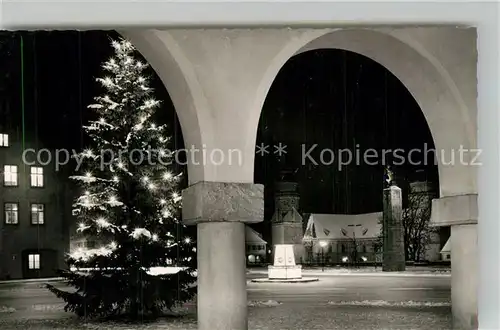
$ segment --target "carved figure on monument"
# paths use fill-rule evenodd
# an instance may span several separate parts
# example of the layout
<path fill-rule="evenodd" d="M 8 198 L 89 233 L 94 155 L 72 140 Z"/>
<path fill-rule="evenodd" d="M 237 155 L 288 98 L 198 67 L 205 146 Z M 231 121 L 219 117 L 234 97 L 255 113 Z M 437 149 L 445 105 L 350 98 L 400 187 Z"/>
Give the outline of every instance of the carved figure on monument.
<path fill-rule="evenodd" d="M 390 166 L 386 166 L 384 170 L 384 181 L 385 183 L 384 188 L 387 188 L 393 185 L 395 185 L 394 177 L 394 173 L 391 169 Z"/>

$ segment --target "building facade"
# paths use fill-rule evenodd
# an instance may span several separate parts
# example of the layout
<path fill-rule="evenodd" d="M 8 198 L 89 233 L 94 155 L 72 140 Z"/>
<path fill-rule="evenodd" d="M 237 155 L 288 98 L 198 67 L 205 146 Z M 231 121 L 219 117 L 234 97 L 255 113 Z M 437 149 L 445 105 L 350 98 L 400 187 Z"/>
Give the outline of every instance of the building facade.
<path fill-rule="evenodd" d="M 306 262 L 318 263 L 322 262 L 336 264 L 382 262 L 381 250 L 377 249 L 377 241 L 381 231 L 381 224 L 382 212 L 362 214 L 311 214 L 308 219 L 303 241 L 306 251 Z M 403 210 L 403 217 L 409 218 L 416 217 L 416 221 L 430 221 L 431 205 L 434 194 L 434 186 L 428 182 L 412 182 L 410 186 L 408 207 Z M 441 250 L 446 239 L 441 237 L 442 233 L 438 231 L 430 231 L 429 240 L 421 261 L 447 261 Z M 449 256 L 450 252 L 445 255 Z"/>
<path fill-rule="evenodd" d="M 311 263 L 344 264 L 356 262 L 358 263 L 369 262 L 373 263 L 377 261 L 377 252 L 376 247 L 377 239 L 381 229 L 379 219 L 383 214 L 380 212 L 374 213 L 353 215 L 333 214 L 311 214 L 308 221 L 304 237 L 304 245 L 306 248 L 306 262 Z"/>
<path fill-rule="evenodd" d="M 257 264 L 261 264 L 267 262 L 268 258 L 267 242 L 262 238 L 262 235 L 250 227 L 251 226 L 245 225 L 245 234 L 246 256 L 246 260 L 248 265 Z"/>
<path fill-rule="evenodd" d="M 19 130 L 0 131 L 0 166 L 2 171 L 0 189 L 0 279 L 41 278 L 55 276 L 57 270 L 65 267 L 65 255 L 69 250 L 68 222 L 70 213 L 70 209 L 66 200 L 66 185 L 61 174 L 57 172 L 53 162 L 48 162 L 50 156 L 53 152 L 41 148 L 36 141 L 28 141 Z"/>

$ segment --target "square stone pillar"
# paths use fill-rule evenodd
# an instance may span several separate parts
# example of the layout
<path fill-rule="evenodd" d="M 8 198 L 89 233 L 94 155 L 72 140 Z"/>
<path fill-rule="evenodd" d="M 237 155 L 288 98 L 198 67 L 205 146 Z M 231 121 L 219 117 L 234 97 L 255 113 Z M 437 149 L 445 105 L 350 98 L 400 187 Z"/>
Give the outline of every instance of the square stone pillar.
<path fill-rule="evenodd" d="M 406 264 L 405 261 L 405 254 L 404 237 L 402 223 L 402 198 L 401 189 L 395 185 L 383 190 L 383 271 L 389 272 L 400 271 L 405 271 Z"/>
<path fill-rule="evenodd" d="M 199 182 L 183 190 L 183 222 L 187 225 L 197 225 L 197 231 L 198 293 L 197 297 L 198 317 L 198 330 L 248 330 L 247 307 L 245 238 L 245 224 L 262 222 L 264 212 L 263 185 L 258 184 L 240 183 Z"/>
<path fill-rule="evenodd" d="M 453 329 L 462 330 L 470 330 L 478 328 L 477 294 L 478 276 L 478 262 L 479 256 L 477 246 L 477 223 L 478 215 L 477 194 L 451 196 L 433 200 L 431 221 L 434 226 L 451 226 L 451 290 L 453 321 Z"/>

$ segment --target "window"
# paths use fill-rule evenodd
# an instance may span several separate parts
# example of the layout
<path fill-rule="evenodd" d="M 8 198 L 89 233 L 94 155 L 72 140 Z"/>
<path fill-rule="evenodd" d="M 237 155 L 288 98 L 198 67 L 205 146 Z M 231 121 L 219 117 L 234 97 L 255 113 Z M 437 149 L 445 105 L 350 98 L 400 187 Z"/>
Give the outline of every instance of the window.
<path fill-rule="evenodd" d="M 0 147 L 8 147 L 9 145 L 9 138 L 8 134 L 0 134 Z"/>
<path fill-rule="evenodd" d="M 341 252 L 344 253 L 346 252 L 346 248 L 344 244 L 342 244 L 341 247 Z"/>
<path fill-rule="evenodd" d="M 4 185 L 7 186 L 17 186 L 18 184 L 18 167 L 15 165 L 5 165 L 4 168 Z"/>
<path fill-rule="evenodd" d="M 32 204 L 31 207 L 31 223 L 36 225 L 38 224 L 39 225 L 44 224 L 44 205 L 42 204 Z"/>
<path fill-rule="evenodd" d="M 29 254 L 28 257 L 28 264 L 29 262 L 28 268 L 31 270 L 36 269 L 40 269 L 40 254 Z"/>
<path fill-rule="evenodd" d="M 366 253 L 367 251 L 367 249 L 365 245 L 363 245 L 362 248 L 362 253 Z"/>
<path fill-rule="evenodd" d="M 31 187 L 42 187 L 44 186 L 43 173 L 43 169 L 42 167 L 38 167 L 32 166 L 30 171 L 31 179 Z"/>
<path fill-rule="evenodd" d="M 5 203 L 4 209 L 5 211 L 5 223 L 8 224 L 18 224 L 18 216 L 19 208 L 17 203 Z"/>

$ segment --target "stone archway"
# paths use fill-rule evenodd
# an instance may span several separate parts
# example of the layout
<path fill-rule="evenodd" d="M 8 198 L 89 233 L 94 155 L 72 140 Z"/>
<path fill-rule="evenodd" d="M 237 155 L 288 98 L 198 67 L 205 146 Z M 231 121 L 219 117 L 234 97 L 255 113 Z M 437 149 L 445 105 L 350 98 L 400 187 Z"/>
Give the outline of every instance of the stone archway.
<path fill-rule="evenodd" d="M 138 30 L 124 33 L 138 48 L 167 86 L 180 120 L 186 146 L 206 147 L 207 151 L 237 149 L 242 150 L 243 162 L 231 164 L 227 161 L 220 165 L 209 163 L 188 165 L 190 187 L 184 191 L 183 216 L 187 224 L 198 224 L 198 254 L 199 279 L 198 322 L 200 329 L 247 329 L 244 230 L 243 224 L 263 221 L 263 187 L 253 183 L 256 135 L 262 107 L 270 87 L 281 67 L 295 54 L 318 48 L 334 48 L 348 50 L 369 57 L 387 68 L 406 86 L 421 108 L 427 121 L 437 149 L 449 152 L 461 148 L 476 148 L 476 73 L 475 30 L 450 27 L 406 27 L 402 28 L 303 29 L 210 29 Z M 477 206 L 476 168 L 460 164 L 448 166 L 439 164 L 440 197 L 433 209 L 438 211 L 435 218 L 443 225 L 452 225 L 452 262 L 453 270 L 452 287 L 453 313 L 458 322 L 467 326 L 477 317 L 477 303 L 471 297 L 476 295 L 476 276 L 477 236 L 476 232 Z"/>
<path fill-rule="evenodd" d="M 213 143 L 212 120 L 208 112 L 201 112 L 196 109 L 207 109 L 208 107 L 204 96 L 193 73 L 191 65 L 184 55 L 182 49 L 175 47 L 175 41 L 169 39 L 169 35 L 157 30 L 128 30 L 119 32 L 134 45 L 155 70 L 167 89 L 174 105 L 181 127 L 186 149 L 192 146 L 210 145 Z M 198 181 L 206 176 L 207 167 L 195 166 L 188 161 L 188 179 L 190 184 Z"/>
<path fill-rule="evenodd" d="M 473 163 L 478 153 L 476 146 L 476 117 L 477 113 L 476 96 L 476 29 L 436 28 L 410 28 L 408 29 L 347 29 L 311 30 L 290 40 L 273 59 L 264 74 L 257 91 L 256 108 L 262 109 L 263 104 L 269 90 L 280 69 L 293 56 L 310 50 L 334 48 L 354 52 L 370 58 L 385 67 L 403 83 L 419 105 L 427 122 L 434 141 L 438 158 L 439 190 L 440 198 L 433 201 L 431 222 L 439 226 L 451 226 L 452 264 L 452 307 L 454 328 L 477 329 L 477 231 L 476 227 L 478 215 L 477 196 L 477 163 Z M 251 123 L 257 131 L 260 114 L 252 113 Z M 453 154 L 455 158 L 451 165 L 443 162 L 448 162 Z"/>
<path fill-rule="evenodd" d="M 437 156 L 443 154 L 446 161 L 462 147 L 466 149 L 474 149 L 476 144 L 475 102 L 468 102 L 474 105 L 473 109 L 464 100 L 457 86 L 444 67 L 431 54 L 418 44 L 417 40 L 401 41 L 405 36 L 399 36 L 388 31 L 368 29 L 337 29 L 335 30 L 312 31 L 290 41 L 272 61 L 262 79 L 257 100 L 263 104 L 270 87 L 278 72 L 288 60 L 293 56 L 310 50 L 335 48 L 351 51 L 368 57 L 382 65 L 394 74 L 406 87 L 418 103 L 425 117 L 434 140 Z M 440 190 L 440 196 L 453 196 L 477 191 L 476 182 L 476 172 L 473 167 L 459 163 L 457 158 L 455 164 L 448 166 L 438 163 Z M 252 124 L 258 125 L 260 115 L 256 118 L 252 118 Z M 464 163 L 468 162 L 465 155 Z"/>

